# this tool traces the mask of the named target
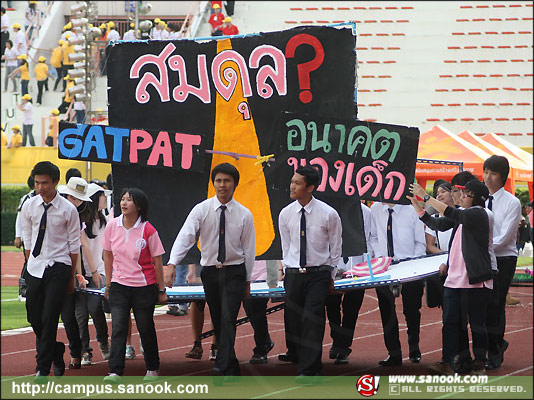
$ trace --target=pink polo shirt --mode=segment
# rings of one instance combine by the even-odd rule
[[[132,228],[126,229],[123,224],[123,215],[120,216],[111,220],[106,226],[102,240],[102,246],[104,250],[112,251],[113,257],[113,266],[112,281],[127,286],[140,287],[157,283],[154,265],[151,258],[165,253],[157,231],[148,221],[142,222],[140,216]]]
[[[486,288],[493,289],[493,281],[492,279],[482,282],[474,284],[470,284],[464,258],[463,259],[462,246],[462,235],[463,225],[460,224],[457,229],[449,253],[449,265],[447,277],[444,286],[450,288],[461,289]]]

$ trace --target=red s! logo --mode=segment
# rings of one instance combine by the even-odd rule
[[[359,378],[356,384],[356,388],[359,394],[363,396],[368,397],[376,395],[379,387],[379,382],[380,376],[364,375]]]

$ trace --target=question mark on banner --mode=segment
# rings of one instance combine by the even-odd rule
[[[238,108],[238,112],[242,114],[244,120],[249,120],[250,118],[250,112],[249,107],[247,102],[243,101],[244,102],[239,103]]]
[[[315,57],[311,60],[304,63],[298,64],[297,68],[298,72],[299,86],[301,90],[299,98],[302,103],[310,103],[313,97],[310,84],[310,73],[320,67],[324,60],[324,49],[320,41],[316,37],[309,34],[298,34],[291,38],[287,43],[285,53],[286,58],[293,58],[295,55],[295,51],[297,47],[303,44],[311,45],[315,51]]]

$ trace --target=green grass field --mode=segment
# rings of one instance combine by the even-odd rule
[[[22,252],[22,248],[19,249],[14,246],[4,245],[2,245],[1,248],[1,252]]]
[[[12,329],[30,326],[26,318],[26,312],[25,303],[17,301],[19,286],[3,286],[1,289],[1,329],[2,331]]]

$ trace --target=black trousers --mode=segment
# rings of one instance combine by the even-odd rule
[[[384,337],[384,342],[390,356],[393,357],[402,357],[401,345],[399,338],[399,330],[398,321],[396,313],[395,298],[389,286],[382,286],[375,289],[377,294]]]
[[[54,84],[54,91],[57,90],[59,83],[63,81],[63,76],[64,78],[63,72],[63,68],[62,66],[58,68],[54,68],[56,69],[57,77]]]
[[[267,347],[271,339],[268,330],[268,325],[266,312],[268,299],[250,297],[243,302],[243,306],[247,315],[249,318],[254,331],[255,348],[253,349],[253,353],[263,355],[267,354]]]
[[[206,300],[208,304],[217,342],[217,355],[213,372],[215,374],[230,375],[240,375],[240,367],[235,352],[236,324],[237,318],[243,297],[246,283],[246,269],[244,264],[239,265],[225,266],[221,268],[217,268],[213,266],[203,266],[200,276],[203,284]]]
[[[42,103],[42,96],[44,88],[48,85],[47,84],[48,80],[46,79],[47,80],[37,81],[38,90],[37,103],[40,104]]]
[[[286,342],[288,346],[288,352],[296,354],[299,361],[298,375],[320,375],[322,371],[322,345],[325,327],[325,307],[332,274],[328,271],[301,273],[286,273],[284,280],[284,285],[286,293],[285,312],[284,316],[286,332]]]
[[[155,371],[159,369],[160,363],[158,351],[158,346],[153,314],[155,306],[158,301],[158,288],[156,284],[139,287],[135,287],[127,286],[112,282],[109,291],[109,304],[111,309],[112,319],[112,334],[109,364],[109,372],[122,376],[125,368],[125,360],[126,342],[128,331],[128,324],[130,317],[130,310],[133,309],[136,324],[144,350],[144,354],[145,366],[147,370]]]
[[[80,337],[80,333],[76,319],[75,312],[75,293],[71,294],[65,296],[65,300],[60,314],[64,325],[67,337],[69,341],[69,346],[70,354],[72,358],[80,358],[82,353],[82,343]]]
[[[511,256],[509,257],[497,257],[498,272],[493,281],[494,286],[490,302],[488,306],[486,323],[488,334],[488,352],[490,356],[494,356],[500,353],[500,349],[504,342],[504,336],[506,325],[505,309],[506,305],[506,297],[515,272],[517,261],[517,257]]]
[[[1,56],[3,56],[5,51],[5,46],[6,42],[9,38],[9,31],[3,31],[5,32],[1,32]]]
[[[422,304],[422,300],[424,289],[424,281],[420,280],[418,281],[410,282],[402,284],[401,295],[402,293],[403,313],[406,319],[409,348],[410,352],[419,350],[420,326],[421,315],[420,311]]]
[[[364,296],[366,290],[353,290],[343,294],[337,293],[328,295],[326,306],[326,310],[330,328],[330,335],[333,340],[332,348],[338,352],[342,352],[347,356],[350,352],[348,351],[351,346],[353,340],[355,327]]]
[[[42,278],[38,278],[31,276],[28,272],[26,275],[26,283],[27,287],[26,300],[27,320],[31,325],[36,337],[38,351],[37,352],[37,368],[44,376],[49,374],[52,362],[56,354],[56,340],[59,317],[65,298],[65,291],[70,279],[72,279],[72,270],[71,266],[61,263],[56,263],[51,267],[46,269]]]

